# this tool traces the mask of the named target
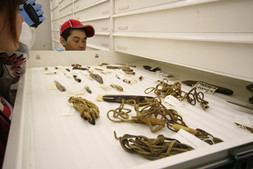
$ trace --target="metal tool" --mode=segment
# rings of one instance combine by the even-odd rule
[[[103,96],[102,97],[103,101],[110,102],[121,103],[123,99],[124,100],[128,100],[132,99],[136,101],[136,103],[145,103],[146,101],[146,99],[144,98],[150,99],[154,98],[151,96],[147,96],[131,95],[105,95]]]
[[[229,101],[227,101],[228,103],[236,105],[250,110],[253,111],[253,108],[248,106],[243,105],[235,102]]]

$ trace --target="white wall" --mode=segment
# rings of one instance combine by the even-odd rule
[[[42,4],[42,8],[44,11],[44,16],[46,16],[46,20],[41,23],[36,29],[36,33],[34,45],[32,46],[31,50],[52,50],[52,45],[51,28],[51,23],[50,6],[50,1],[48,0],[37,0],[36,3],[40,3]]]

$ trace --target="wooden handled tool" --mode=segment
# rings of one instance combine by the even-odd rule
[[[216,87],[217,89],[215,92],[227,95],[231,95],[233,94],[233,90],[223,87],[211,84],[204,82],[201,81],[201,82],[206,84],[209,85]],[[182,81],[180,82],[189,86],[191,86],[195,85],[198,81],[190,80],[184,80],[186,81]]]

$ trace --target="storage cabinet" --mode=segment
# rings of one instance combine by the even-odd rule
[[[144,169],[165,168],[213,168],[235,160],[238,165],[247,156],[251,159],[253,148],[253,134],[233,124],[236,115],[242,116],[253,125],[252,111],[231,105],[227,101],[231,100],[244,104],[252,94],[245,87],[253,82],[253,0],[247,0],[51,0],[51,17],[53,49],[61,48],[59,31],[62,24],[69,19],[77,19],[86,24],[93,25],[96,31],[95,36],[87,40],[88,51],[67,51],[63,52],[51,51],[31,51],[24,76],[21,76],[6,154],[4,169],[63,168],[126,168]],[[221,143],[172,156],[158,160],[151,161],[136,155],[125,152],[113,135],[113,131],[117,131],[120,137],[124,134],[144,135],[154,139],[158,133],[154,134],[144,124],[124,124],[114,123],[107,119],[107,111],[116,108],[117,103],[98,102],[96,98],[98,94],[143,94],[146,88],[156,86],[156,82],[163,79],[163,75],[167,73],[176,77],[171,82],[186,80],[199,80],[229,88],[235,92],[233,96],[222,95],[218,93],[212,94],[205,93],[205,98],[209,103],[210,107],[207,111],[202,110],[201,105],[192,106],[188,103],[182,107],[174,107],[169,105],[165,107],[176,109],[189,127],[203,129],[224,141]],[[86,85],[92,90],[92,94],[86,93],[82,96],[97,104],[101,112],[95,127],[85,122],[76,111],[70,115],[69,111],[72,107],[68,106],[69,91],[73,93],[83,90]],[[117,70],[108,70],[103,66],[97,66],[102,63],[109,63],[113,65],[120,63],[136,65],[133,69],[138,77],[142,74],[143,80],[133,84],[126,83],[117,78]],[[90,67],[105,79],[105,84],[109,85],[114,82],[123,86],[125,92],[111,91],[105,91],[96,81],[91,79],[87,71],[71,70],[71,74],[66,68],[76,63]],[[60,80],[70,90],[66,92],[47,90],[48,84],[53,84],[55,80]],[[143,65],[149,65],[153,68],[157,66],[161,68],[163,72],[149,72],[143,68]],[[171,138],[176,132],[168,130],[163,130],[159,133]],[[82,83],[77,83],[72,75],[76,75],[82,79]],[[190,91],[191,87],[182,84],[182,91]],[[46,72],[45,67],[50,71]],[[240,158],[235,159],[239,154]]]
[[[114,50],[117,51],[154,59],[193,68],[244,80],[251,81],[253,80],[252,56],[253,40],[252,35],[253,21],[249,19],[253,14],[253,1],[239,1],[235,0],[229,1],[220,1],[178,1],[165,4],[132,10],[114,14],[114,31],[113,35],[114,45]],[[240,66],[240,70],[235,68]]]
[[[109,36],[108,32],[111,32],[110,13],[111,15],[110,1],[106,0],[92,0],[88,1],[80,0],[65,0],[59,1],[51,0],[51,12],[52,32],[57,32],[59,32],[62,24],[66,21],[70,19],[76,19],[80,21],[85,25],[91,24],[95,29],[96,34],[94,39],[89,39],[89,43],[87,45],[87,49],[104,50],[108,50],[110,45],[103,42],[98,42],[95,40],[100,40],[102,35],[106,37],[104,39],[108,39],[106,36]],[[53,49],[59,48],[63,48],[60,43],[59,39],[52,33]],[[57,5],[58,2],[58,7]],[[102,48],[101,46],[102,43]]]
[[[56,31],[65,20],[72,18],[77,19],[84,23],[93,25],[96,33],[94,37],[88,40],[87,47],[94,50],[111,50],[139,56],[193,68],[248,81],[253,81],[253,69],[251,65],[253,62],[253,19],[253,1],[249,0],[194,0],[190,1],[178,0],[144,0],[140,1],[130,0],[91,0],[87,1],[81,0],[63,0],[59,2],[59,7],[56,6],[57,1],[51,0],[52,20],[52,29]],[[53,39],[55,47],[59,40]],[[56,14],[60,14],[57,20]],[[51,37],[58,38],[56,35]]]

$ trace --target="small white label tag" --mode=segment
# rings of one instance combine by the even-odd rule
[[[209,144],[201,140],[193,135],[182,129],[181,129],[172,137],[174,138],[181,142],[182,143],[186,144],[194,148],[195,149],[196,149],[204,147],[210,146]]]
[[[199,81],[194,85],[195,87],[196,85],[197,89],[203,90],[203,91],[208,93],[213,94],[218,88],[209,84]]]
[[[56,88],[55,84],[47,84],[47,86],[46,86],[48,90],[57,90],[57,86]]]
[[[250,127],[252,127],[248,117],[247,116],[235,115],[234,116],[234,122],[243,126]]]
[[[76,110],[71,106],[69,106],[65,107],[61,112],[60,115],[63,116],[69,116],[73,115]]]
[[[184,104],[183,103],[173,96],[171,95],[169,95],[165,97],[164,101],[170,105],[176,107],[176,108],[184,106]]]

